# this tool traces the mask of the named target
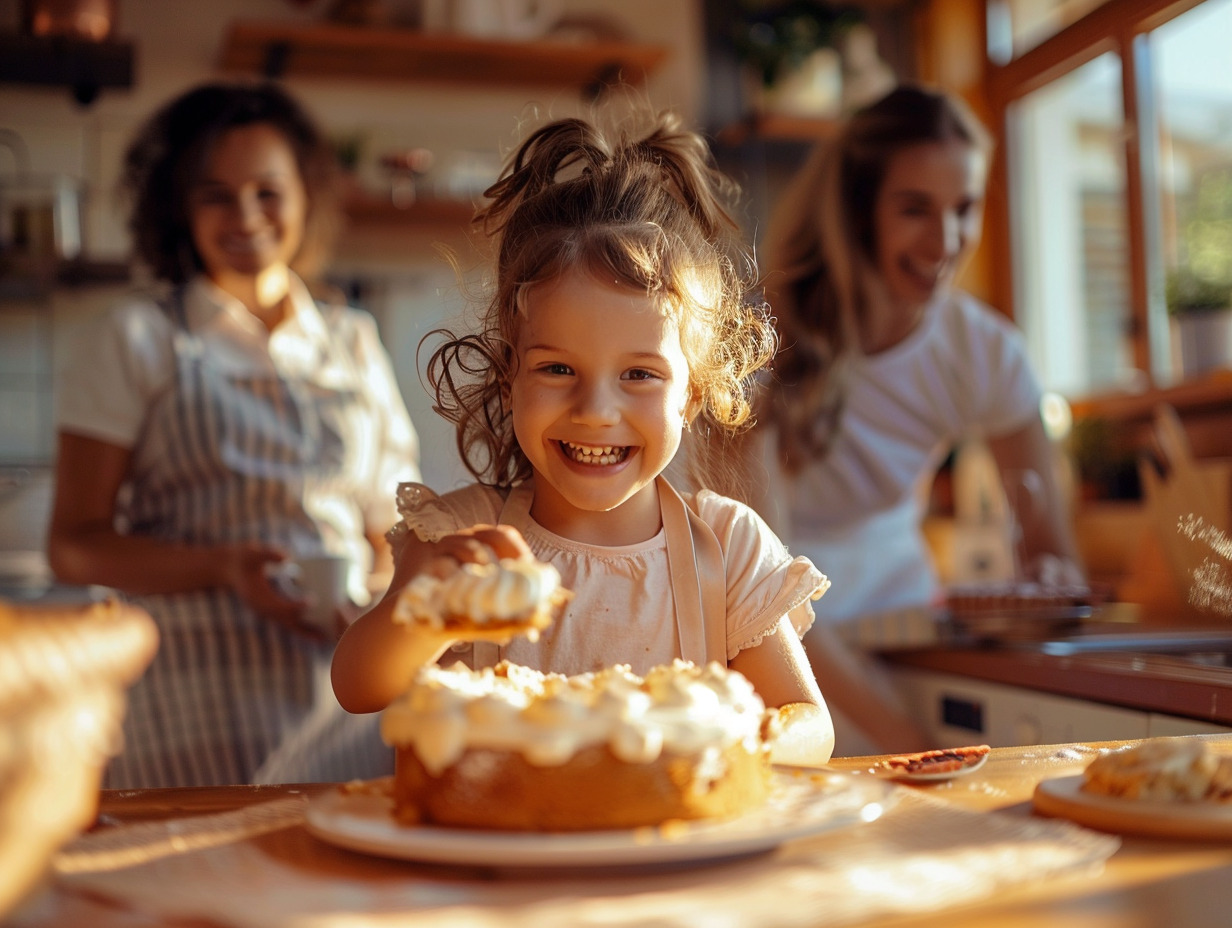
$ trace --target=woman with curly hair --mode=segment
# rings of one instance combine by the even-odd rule
[[[338,710],[328,684],[328,662],[337,633],[390,577],[384,533],[397,517],[390,500],[399,482],[419,478],[417,438],[371,315],[335,302],[314,300],[306,284],[324,256],[336,218],[333,150],[299,103],[274,84],[198,85],[166,104],[143,125],[127,151],[122,184],[131,201],[130,225],[137,254],[161,285],[157,292],[127,300],[87,331],[64,368],[57,392],[58,464],[48,558],[61,580],[110,587],[146,609],[160,626],[161,646],[153,664],[131,694],[123,751],[107,772],[108,787],[194,786],[267,780],[344,779],[373,772],[361,764],[364,744],[382,748],[375,732]],[[324,555],[344,558],[350,565],[349,598],[326,628],[308,621],[306,600],[275,583],[276,568],[287,559]]]

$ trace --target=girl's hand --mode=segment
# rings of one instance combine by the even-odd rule
[[[796,702],[779,707],[777,722],[779,730],[771,745],[771,763],[778,765],[803,766],[820,766],[828,763],[833,753],[835,738],[832,720],[826,707],[810,703]]]
[[[485,564],[504,559],[527,559],[533,556],[519,530],[506,525],[494,525],[480,524],[440,538],[435,545],[435,555],[426,569],[431,569],[434,574],[441,575],[438,571],[447,567],[454,569],[459,563],[472,563]],[[456,563],[450,566],[440,562],[451,560]]]

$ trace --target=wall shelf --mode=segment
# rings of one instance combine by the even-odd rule
[[[716,134],[716,141],[723,145],[736,146],[755,140],[781,142],[813,143],[834,137],[840,129],[840,120],[817,117],[789,116],[771,113],[755,113],[723,127]]]
[[[95,41],[65,36],[33,36],[24,34],[0,32],[0,82],[69,87],[81,105],[92,103],[102,88],[130,88],[133,83],[135,50],[131,42],[115,40]]]
[[[408,29],[386,29],[325,24],[304,25],[272,22],[235,22],[228,28],[219,63],[223,70],[279,78],[287,76],[322,77],[479,86],[533,86],[574,87],[587,97],[597,97],[605,87],[619,81],[638,85],[666,58],[668,51],[664,46],[605,41],[509,41],[481,40],[453,34],[425,33]]]
[[[468,228],[476,209],[475,205],[463,200],[420,196],[410,203],[403,205],[393,202],[390,198],[365,191],[353,191],[347,195],[344,201],[345,216],[351,224],[374,225],[410,225],[426,227],[438,227],[444,230],[462,230]]]

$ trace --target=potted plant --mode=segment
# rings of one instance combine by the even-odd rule
[[[1179,345],[1181,370],[1186,377],[1199,376],[1213,369],[1228,367],[1232,354],[1232,282],[1216,280],[1201,276],[1188,268],[1180,268],[1169,273],[1166,283],[1166,300],[1168,312],[1174,324],[1174,344]]]
[[[762,108],[801,115],[834,115],[841,103],[842,65],[837,47],[844,32],[864,19],[851,7],[833,6],[820,0],[721,0],[721,21],[727,24],[728,36],[737,56],[747,70],[754,94],[760,98]]]

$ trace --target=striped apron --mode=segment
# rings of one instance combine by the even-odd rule
[[[110,763],[103,784],[109,788],[187,786],[276,781],[338,780],[379,775],[392,769],[392,754],[379,740],[376,717],[350,716],[338,706],[328,679],[332,645],[310,640],[254,614],[232,591],[215,588],[180,594],[128,597],[156,619],[161,647],[147,672],[130,691],[122,752]],[[133,476],[118,511],[122,531],[177,542],[208,545],[252,540],[281,546],[291,555],[343,553],[348,540],[334,538],[307,510],[315,492],[338,493],[335,483],[347,480],[347,458],[365,450],[347,447],[355,435],[348,424],[376,414],[355,377],[350,384],[281,377],[272,371],[231,370],[215,362],[188,328],[181,292],[171,302],[176,370],[171,386],[153,402],[139,441],[154,447],[159,464]],[[355,363],[341,348],[331,344],[329,367],[354,372]]]

